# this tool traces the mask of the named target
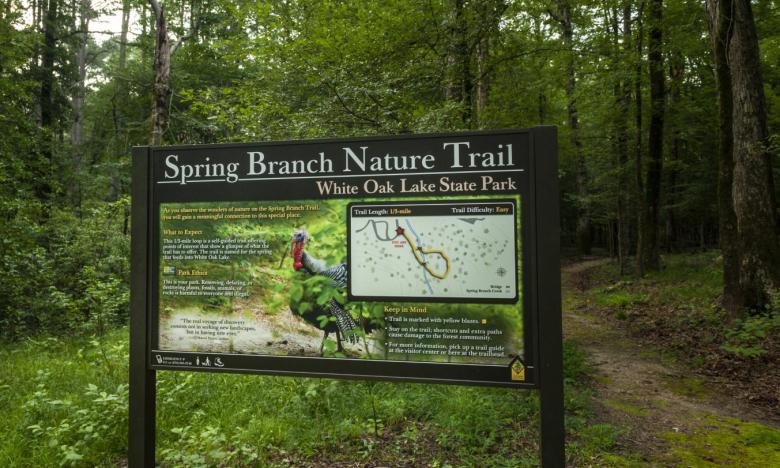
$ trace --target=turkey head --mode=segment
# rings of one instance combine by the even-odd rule
[[[307,232],[304,230],[298,230],[293,234],[291,242],[291,255],[293,258],[293,267],[296,272],[302,268],[303,268],[302,257],[305,244],[309,239]]]

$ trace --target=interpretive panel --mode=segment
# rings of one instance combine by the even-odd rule
[[[391,205],[348,205],[344,200],[307,200],[297,201],[167,203],[160,205],[160,254],[159,350],[292,356],[337,357],[502,364],[508,365],[523,350],[522,316],[516,303],[515,211],[513,202],[401,202]],[[397,207],[409,234],[399,227],[394,228],[396,248],[391,258],[373,239],[360,247],[366,255],[347,255],[347,214],[390,211],[384,207]],[[363,278],[373,285],[376,298],[359,298],[345,280]],[[482,217],[450,218],[452,210],[482,209]],[[222,359],[195,356],[197,366],[221,366]],[[420,302],[396,303],[388,296],[413,297],[405,291],[421,296]],[[426,240],[438,230],[442,231],[438,249]],[[496,241],[498,250],[485,257],[489,249],[485,240]],[[467,304],[483,300],[505,302],[510,305]],[[455,298],[464,304],[439,304],[437,300]],[[404,272],[407,276],[401,283],[392,280]],[[373,218],[359,218],[369,225]],[[369,249],[376,249],[376,255],[367,255]]]
[[[436,135],[151,148],[150,153],[150,295],[149,364],[152,368],[204,370],[468,383],[487,385],[534,386],[536,382],[537,329],[534,220],[537,212],[534,186],[535,131],[521,130]]]

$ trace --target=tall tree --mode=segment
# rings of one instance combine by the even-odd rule
[[[500,19],[507,6],[504,0],[483,0],[476,4],[477,16],[477,35],[475,47],[477,73],[476,77],[475,116],[478,127],[483,128],[487,123],[485,112],[489,96],[491,73],[490,55],[499,32]]]
[[[629,250],[630,226],[628,212],[630,207],[628,168],[629,153],[628,144],[628,129],[630,113],[631,95],[631,85],[628,73],[621,73],[617,86],[618,107],[616,133],[618,159],[617,200],[617,252],[620,274],[625,275]],[[630,58],[632,54],[631,1],[624,1],[622,8],[622,42],[624,63],[630,63]]]
[[[675,205],[677,197],[677,184],[684,143],[682,123],[677,119],[671,119],[671,127],[670,163],[667,167],[667,200],[671,200],[666,205],[666,249],[669,254],[677,248],[677,211]],[[675,50],[670,54],[669,65],[670,89],[670,108],[672,115],[681,113],[683,85],[685,77],[685,60],[679,50]]]
[[[43,35],[43,48],[41,53],[40,76],[40,87],[38,103],[40,115],[40,126],[44,132],[44,140],[41,152],[43,156],[42,166],[37,175],[36,194],[40,200],[47,202],[52,191],[50,177],[53,157],[52,128],[55,117],[54,87],[55,83],[55,73],[54,69],[57,43],[58,11],[59,4],[57,0],[41,0],[43,11],[42,15]]]
[[[445,81],[445,97],[449,100],[460,105],[460,114],[463,127],[470,128],[472,123],[472,103],[473,79],[471,67],[471,57],[468,39],[468,23],[465,0],[450,0],[450,17],[448,21],[448,38],[446,55],[447,77]]]
[[[780,287],[780,248],[775,195],[767,126],[767,113],[756,28],[749,0],[736,0],[734,11],[734,31],[729,50],[729,60],[732,68],[733,104],[734,163],[733,188],[735,212],[740,239],[740,284],[748,307],[761,308],[769,302],[772,294],[777,294]]]
[[[87,56],[87,49],[89,37],[89,25],[92,9],[90,0],[78,0],[77,12],[76,37],[77,42],[75,50],[76,80],[72,86],[71,107],[71,125],[70,138],[73,149],[73,179],[69,187],[70,199],[80,212],[81,196],[80,176],[82,165],[82,145],[84,138],[84,107],[86,96]]]
[[[580,134],[579,118],[576,99],[576,53],[574,45],[574,30],[572,14],[572,4],[567,0],[555,0],[554,4],[555,8],[549,10],[550,15],[559,25],[563,38],[564,47],[567,53],[566,66],[566,84],[565,89],[567,100],[567,120],[574,159],[577,194],[577,208],[576,239],[578,254],[589,254],[591,250],[591,233],[588,186],[588,174]]]
[[[719,142],[718,155],[718,184],[717,188],[718,198],[719,242],[723,257],[723,289],[722,304],[728,310],[734,312],[741,308],[744,301],[741,295],[741,289],[739,285],[739,241],[736,218],[732,196],[734,163],[733,156],[733,137],[732,126],[733,112],[732,81],[728,58],[728,52],[732,34],[733,10],[732,0],[708,0],[709,26],[712,45],[719,110],[718,115]]]
[[[736,290],[724,290],[724,297],[732,303],[737,299],[747,308],[762,309],[780,289],[780,241],[778,237],[778,220],[768,136],[766,101],[760,63],[758,40],[750,0],[711,0],[709,4],[720,100],[730,97],[720,82],[726,81],[726,71],[720,67],[727,67],[730,75],[731,137],[732,150],[731,161],[733,163],[731,193],[738,250],[738,273],[731,271],[725,273],[724,287],[734,288],[735,275],[739,283]],[[727,111],[730,104],[726,102],[720,113]],[[722,189],[727,190],[728,180],[724,180]],[[728,172],[728,168],[721,168],[721,176]],[[722,208],[721,214],[729,215],[726,208]],[[729,161],[724,157],[721,162],[728,165]],[[725,122],[722,115],[721,126]]]
[[[158,4],[157,0],[149,0],[154,14],[156,29],[153,100],[151,122],[151,130],[150,145],[160,145],[162,141],[162,136],[168,125],[169,114],[168,107],[171,95],[170,80],[170,72],[171,48],[168,33],[164,7]]]
[[[644,276],[644,263],[640,258],[639,246],[642,242],[643,233],[641,228],[645,223],[646,212],[643,208],[645,202],[643,164],[643,105],[642,82],[644,43],[644,11],[645,1],[641,0],[639,5],[637,15],[636,53],[634,71],[634,92],[635,104],[634,115],[636,128],[634,149],[635,181],[638,202],[637,217],[637,252],[636,256],[637,272],[640,276]]]
[[[650,120],[648,142],[648,158],[646,182],[646,190],[642,209],[644,213],[642,223],[639,227],[641,233],[637,253],[637,262],[640,275],[647,270],[656,270],[660,268],[660,251],[658,238],[663,158],[663,136],[665,101],[665,76],[664,72],[662,23],[663,19],[663,0],[651,0],[649,4],[649,17],[650,25],[648,47],[648,57],[650,88]]]
[[[191,21],[192,26],[189,32],[181,37],[172,44],[169,37],[165,9],[155,0],[148,0],[153,11],[156,25],[156,37],[154,69],[154,82],[152,116],[151,121],[152,125],[150,144],[155,145],[161,145],[163,135],[168,126],[170,101],[172,92],[170,85],[170,75],[171,57],[184,42],[197,33],[198,20]],[[190,14],[195,15],[194,5]]]
[[[130,5],[130,0],[123,0],[122,3],[121,29],[119,43],[119,55],[118,59],[120,72],[124,72],[126,67],[127,55],[127,39],[128,35],[130,14],[131,10]]]
[[[77,42],[75,54],[75,60],[77,75],[77,79],[73,86],[71,101],[72,112],[71,115],[71,130],[70,135],[71,143],[75,146],[81,145],[83,138],[84,119],[83,110],[86,88],[87,54],[87,48],[89,36],[89,24],[91,12],[91,0],[79,0],[78,5],[78,23],[76,26],[76,36]]]

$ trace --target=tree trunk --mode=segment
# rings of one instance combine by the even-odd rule
[[[658,238],[661,182],[663,161],[663,133],[665,102],[665,81],[662,48],[662,28],[663,0],[652,0],[649,4],[650,32],[649,30],[648,56],[650,87],[650,123],[648,141],[648,161],[643,222],[640,226],[641,238],[638,257],[642,264],[640,268],[643,271],[660,269],[660,255]]]
[[[590,254],[592,241],[591,237],[590,214],[588,198],[588,184],[587,171],[579,131],[579,125],[576,96],[575,53],[573,41],[573,29],[571,5],[565,0],[556,0],[557,12],[553,15],[560,25],[563,37],[564,47],[567,52],[566,72],[567,78],[566,86],[567,108],[567,118],[571,143],[574,153],[575,174],[578,200],[577,205],[576,241],[578,254]]]
[[[476,100],[475,104],[477,120],[480,128],[483,128],[486,122],[484,111],[487,104],[489,92],[490,78],[487,71],[487,64],[489,55],[490,41],[490,35],[486,34],[477,45],[477,71],[479,78],[477,81]]]
[[[539,92],[537,98],[538,125],[544,125],[547,121],[547,103],[548,99],[543,88]],[[534,28],[533,39],[535,43],[541,43],[545,41],[545,36],[542,31],[542,26],[543,22],[540,18],[538,21],[534,21]]]
[[[448,99],[460,105],[460,117],[464,128],[470,128],[472,117],[472,95],[474,86],[471,70],[471,55],[468,42],[468,27],[465,12],[464,0],[453,0],[452,7],[452,20],[450,30],[450,38],[447,57],[448,78],[446,85],[446,94]]]
[[[461,117],[465,128],[472,128],[473,122],[473,98],[474,86],[470,62],[471,58],[466,41],[466,34],[464,30],[463,36],[464,40],[460,45],[463,48],[460,56],[463,62],[461,67],[462,71],[463,94],[462,112]]]
[[[126,70],[127,54],[127,37],[129,28],[130,8],[130,0],[123,0],[122,5],[122,17],[119,48],[118,68],[119,72],[118,74],[121,78]],[[125,151],[126,146],[122,139],[121,131],[124,127],[124,118],[118,114],[116,107],[116,93],[111,103],[112,113],[112,119],[114,131],[114,156],[117,161],[120,160]],[[108,196],[108,200],[115,201],[119,198],[121,190],[121,184],[119,164],[114,164],[111,166],[110,185]],[[116,89],[124,89],[118,84]]]
[[[91,11],[90,0],[79,0],[78,5],[79,26],[78,43],[75,60],[77,69],[77,80],[73,87],[71,102],[71,128],[70,137],[71,143],[74,148],[73,155],[73,168],[74,178],[68,188],[69,196],[79,215],[81,214],[81,191],[80,187],[82,160],[81,161],[82,152],[80,148],[83,142],[84,114],[84,106],[86,91],[86,69],[87,47],[89,32],[89,22]]]
[[[730,66],[732,82],[732,93],[733,157],[734,161],[732,193],[739,241],[740,254],[739,283],[744,305],[752,309],[762,309],[780,287],[780,245],[778,241],[776,205],[768,138],[767,116],[756,29],[749,0],[733,0],[732,36],[728,48],[728,62]]]
[[[154,84],[152,116],[152,125],[150,145],[160,145],[162,141],[162,136],[168,125],[168,105],[171,95],[171,91],[169,82],[171,49],[167,31],[164,8],[158,5],[155,0],[150,0],[156,21],[156,42],[154,68],[155,77]]]
[[[677,252],[677,215],[674,205],[669,205],[666,209],[665,240],[665,251],[669,253]],[[668,199],[675,200],[677,187],[677,169],[673,168],[669,171],[668,182]],[[675,140],[672,145],[672,159],[679,153],[679,143]]]
[[[41,111],[40,118],[41,127],[46,128],[51,127],[53,120],[53,90],[54,82],[53,69],[55,57],[56,37],[56,30],[58,15],[58,0],[48,0],[45,7],[43,22],[43,31],[44,41],[41,59],[41,70],[40,107]]]
[[[475,108],[476,120],[479,128],[484,128],[487,124],[487,120],[485,115],[485,110],[488,101],[490,88],[490,69],[489,65],[490,51],[495,37],[498,35],[501,17],[506,8],[503,0],[489,1],[478,5],[480,13],[481,33],[478,41],[476,45],[476,59],[477,73],[475,99]]]
[[[732,0],[708,0],[709,27],[713,50],[719,110],[718,189],[719,244],[723,258],[723,293],[721,301],[723,307],[735,316],[744,302],[741,296],[739,284],[739,240],[732,196],[734,162],[733,158],[732,107],[732,82],[728,59],[728,52],[732,29]]]
[[[86,57],[88,37],[90,4],[90,0],[80,0],[79,5],[79,24],[78,45],[75,59],[77,70],[77,80],[73,88],[73,92],[71,102],[72,111],[70,139],[73,146],[80,146],[83,140],[83,106],[85,98],[86,66]]]
[[[151,21],[150,16],[148,12],[149,9],[144,6],[146,5],[141,5],[140,12],[141,36],[143,38],[147,37],[147,34],[151,28]],[[147,67],[148,61],[147,55],[148,55],[146,47],[140,47],[140,55],[141,69],[146,71]],[[153,10],[151,16],[155,16]]]
[[[465,48],[465,32],[463,14],[463,0],[453,0],[451,7],[451,15],[448,27],[448,37],[446,59],[445,99],[457,103],[462,103],[464,98],[463,93],[463,69],[462,71],[463,60],[460,56]]]
[[[56,31],[58,16],[58,0],[49,0],[45,3],[44,10],[41,14],[43,19],[43,49],[41,54],[39,106],[40,110],[40,126],[45,133],[45,140],[42,146],[43,166],[36,175],[37,181],[35,191],[38,198],[42,201],[47,202],[51,193],[50,176],[53,153],[51,132],[54,118],[54,65],[56,49]]]
[[[156,0],[148,0],[154,14],[156,26],[156,40],[154,70],[155,74],[151,140],[151,145],[161,145],[162,137],[168,126],[170,101],[172,92],[170,85],[170,71],[171,57],[184,41],[198,34],[198,28],[199,22],[198,18],[191,20],[192,29],[171,45],[168,35],[164,8],[160,6]]]
[[[677,250],[677,215],[674,203],[677,199],[677,178],[679,170],[677,165],[681,160],[681,153],[684,143],[682,133],[681,122],[675,120],[672,133],[671,152],[670,156],[672,164],[668,171],[668,195],[667,199],[673,202],[666,207],[667,220],[666,225],[666,252],[671,253]],[[685,72],[685,65],[684,58],[679,52],[675,52],[670,60],[670,69],[671,87],[670,92],[673,114],[678,112],[682,97],[682,89]]]
[[[644,267],[643,252],[639,247],[643,242],[643,233],[641,228],[645,222],[645,203],[643,164],[643,123],[642,66],[644,30],[643,20],[644,6],[644,0],[639,5],[637,16],[637,40],[634,84],[635,102],[635,124],[636,128],[635,141],[635,174],[637,194],[637,245],[636,254],[637,274],[644,277]]]
[[[706,250],[706,229],[705,222],[703,219],[699,224],[699,250],[703,252]]]
[[[129,28],[130,6],[130,0],[123,0],[122,5],[121,31],[120,35],[119,54],[119,71],[123,73],[126,67],[127,47],[127,37]]]
[[[618,85],[620,94],[618,104],[619,109],[617,127],[618,178],[617,197],[617,252],[620,275],[624,275],[626,271],[629,248],[629,232],[628,211],[630,202],[628,172],[628,125],[631,95],[630,81],[624,76]],[[631,2],[624,2],[622,16],[623,26],[623,52],[626,60],[631,56],[631,40],[632,36],[631,25]]]

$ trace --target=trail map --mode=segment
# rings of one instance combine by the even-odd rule
[[[517,244],[516,209],[514,201],[448,202],[425,202],[382,204],[353,204],[349,206],[350,225],[349,240],[350,292],[353,297],[442,299],[447,300],[511,301],[517,299]]]

